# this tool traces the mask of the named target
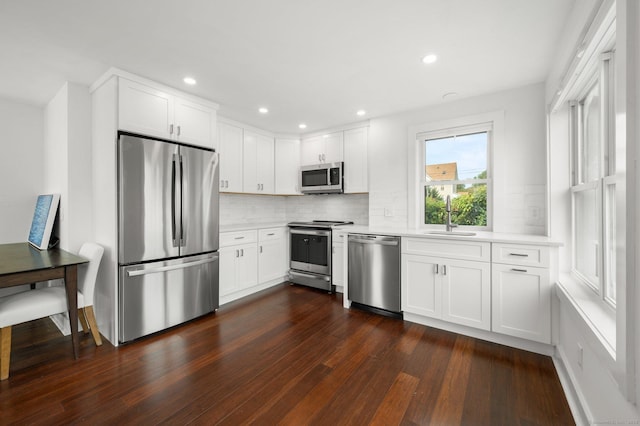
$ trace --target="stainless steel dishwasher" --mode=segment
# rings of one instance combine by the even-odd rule
[[[348,296],[352,303],[377,310],[382,310],[386,313],[401,315],[400,294],[400,237],[368,235],[348,235]]]

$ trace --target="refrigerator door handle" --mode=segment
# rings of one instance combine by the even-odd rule
[[[180,212],[179,228],[180,230],[179,244],[181,247],[185,247],[184,229],[182,209],[182,199],[184,179],[183,161],[183,157],[180,153],[178,155],[180,170],[179,176],[180,188],[180,194],[179,198],[174,200],[179,202]]]
[[[157,268],[141,269],[139,270],[127,271],[127,276],[132,277],[151,274],[169,271],[183,269],[187,268],[217,261],[218,259],[216,256],[211,258],[203,259],[196,261],[174,265],[158,267]]]
[[[176,160],[177,154],[173,154],[172,164],[171,179],[171,222],[172,242],[174,248],[178,246],[176,235],[176,230],[177,226],[176,221],[176,177]]]

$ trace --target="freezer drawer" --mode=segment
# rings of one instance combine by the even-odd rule
[[[119,269],[119,342],[126,342],[176,325],[213,311],[219,307],[219,254],[216,252],[203,255],[152,263],[124,266]]]

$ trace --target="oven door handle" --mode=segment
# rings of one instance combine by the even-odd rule
[[[328,230],[320,230],[300,229],[292,228],[290,231],[291,234],[306,235],[326,236],[330,236],[332,231]]]

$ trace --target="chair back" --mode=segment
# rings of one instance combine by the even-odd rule
[[[90,263],[78,266],[78,290],[83,294],[85,306],[89,306],[93,305],[93,299],[96,280],[99,267],[104,251],[103,247],[94,243],[84,243],[81,247],[78,254],[83,257],[88,258]]]

